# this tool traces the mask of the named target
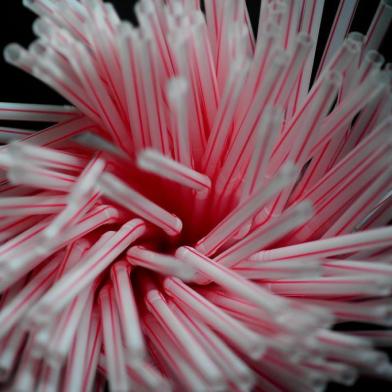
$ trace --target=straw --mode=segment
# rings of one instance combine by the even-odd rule
[[[2,197],[0,200],[0,216],[24,216],[28,213],[30,215],[41,215],[58,213],[60,211],[64,208],[66,204],[64,196],[60,195],[56,196],[37,196],[8,197]]]
[[[141,361],[146,356],[146,350],[143,335],[141,329],[134,290],[131,284],[130,275],[131,268],[127,262],[123,261],[120,261],[115,263],[111,269],[111,279],[113,286],[114,294],[117,304],[121,327],[124,338],[124,344],[132,363]]]
[[[392,322],[391,313],[392,309],[390,304],[381,302],[377,300],[371,300],[373,299],[357,302],[344,302],[337,300],[336,301],[332,300],[324,301],[326,300],[312,300],[307,300],[312,304],[325,307],[334,313],[335,316],[341,320],[364,322],[384,326],[390,326]]]
[[[19,356],[20,350],[25,342],[26,336],[26,332],[19,328],[13,328],[11,332],[6,335],[1,341],[0,370],[0,378],[1,382],[7,380],[11,373]]]
[[[107,196],[143,218],[161,228],[169,235],[175,236],[181,231],[182,223],[180,219],[171,214],[137,192],[114,176],[108,173],[104,173],[101,177],[99,183],[100,190]]]
[[[164,275],[174,275],[185,281],[191,280],[194,276],[194,270],[185,265],[178,259],[172,256],[156,252],[151,251],[140,246],[133,246],[126,252],[126,260],[133,265],[143,267],[155,271]]]
[[[170,303],[171,308],[177,316],[192,332],[203,347],[219,367],[225,376],[226,380],[241,388],[252,388],[256,382],[251,371],[246,365],[217,335],[202,324],[194,321],[187,317],[185,313],[173,303]]]
[[[225,152],[225,147],[230,135],[232,123],[235,115],[236,106],[240,104],[240,93],[247,75],[248,65],[246,62],[240,61],[236,61],[233,65],[230,72],[226,86],[222,94],[215,120],[212,127],[202,159],[202,166],[204,171],[212,178],[215,174],[217,164]]]
[[[204,324],[208,325],[216,331],[240,351],[244,354],[253,358],[258,359],[262,356],[265,348],[265,343],[262,337],[253,332],[232,317],[227,314],[194,290],[178,279],[174,278],[166,278],[164,282],[164,289],[174,300],[177,304],[187,312],[191,311],[193,315],[201,319]]]
[[[189,188],[201,192],[208,193],[211,187],[211,180],[206,176],[161,154],[157,151],[151,149],[147,149],[139,153],[137,160],[137,166],[141,169]]]
[[[98,310],[94,307],[91,317],[90,324],[88,332],[88,344],[87,349],[85,353],[84,376],[83,381],[83,390],[91,390],[95,377],[98,363],[99,355],[101,349],[102,335],[102,327],[100,317]]]
[[[392,19],[392,5],[391,1],[387,0],[382,0],[379,4],[370,26],[366,35],[364,45],[366,50],[375,49],[379,47],[383,40],[390,24]]]
[[[99,299],[101,314],[103,337],[103,343],[108,360],[107,362],[108,368],[108,380],[111,389],[115,391],[126,391],[130,387],[126,371],[124,351],[122,346],[121,337],[120,324],[117,311],[112,287],[108,285],[100,290]]]
[[[388,284],[388,280],[381,277],[365,277],[353,275],[355,276],[335,277],[306,278],[296,279],[282,279],[267,283],[266,286],[274,293],[286,296],[299,296],[304,297],[327,298],[352,297],[357,298],[377,296],[389,296],[392,290],[391,284]]]
[[[95,205],[101,193],[95,191],[95,184],[105,167],[105,162],[98,157],[93,158],[80,175],[75,182],[67,198],[67,205],[53,220],[46,228],[44,233],[48,238],[52,238],[62,231],[69,227]]]
[[[170,337],[169,333],[152,317],[145,316],[144,323],[147,335],[151,341],[154,349],[157,353],[160,359],[164,360],[165,365],[168,369],[168,373],[183,387],[191,390],[200,391],[207,388],[206,382],[193,366],[185,359],[184,355]]]
[[[1,126],[0,129],[0,143],[4,144],[20,140],[21,139],[34,133],[34,131],[27,129],[23,129],[8,127]]]
[[[11,143],[8,147],[7,152],[15,158],[12,159],[28,160],[34,165],[46,168],[68,171],[81,171],[85,165],[85,160],[74,155],[60,152],[56,150],[34,145],[24,142],[22,143]]]
[[[174,148],[174,156],[177,161],[189,167],[192,167],[192,152],[190,144],[190,140],[188,120],[188,109],[186,104],[188,97],[188,85],[186,79],[182,78],[173,78],[169,80],[167,87],[167,96],[171,112],[171,124]]]
[[[161,293],[155,289],[151,289],[146,294],[145,301],[149,309],[159,322],[165,331],[179,346],[188,360],[208,383],[212,385],[220,385],[222,382],[222,374],[216,365],[197,342],[193,335],[190,332],[175,315],[169,307]]]
[[[313,209],[311,203],[305,201],[287,210],[281,215],[279,215],[271,219],[267,224],[258,226],[242,239],[224,251],[214,258],[214,261],[223,266],[228,267],[232,267],[240,261],[271,244],[284,237],[293,230],[309,220],[313,214]]]
[[[282,189],[290,182],[295,172],[295,168],[290,165],[286,165],[271,183],[265,187],[262,185],[257,188],[254,193],[249,196],[229,214],[203,238],[197,242],[196,247],[199,251],[206,255],[212,255],[239,230],[244,224],[248,222]]]
[[[0,338],[5,336],[11,329],[24,315],[28,310],[41,296],[50,286],[53,282],[53,278],[55,274],[57,265],[50,263],[25,286],[12,301],[0,310],[0,319],[2,327],[0,333]]]
[[[339,4],[334,19],[322,57],[317,72],[317,76],[320,74],[324,67],[330,60],[334,53],[336,53],[350,29],[353,19],[355,13],[358,5],[358,0],[342,0]]]
[[[259,128],[255,137],[254,146],[254,152],[251,157],[243,185],[242,194],[242,199],[253,193],[256,189],[256,183],[258,186],[267,185],[268,181],[267,174],[268,163],[271,157],[272,149],[283,123],[283,114],[280,109],[267,107],[264,112],[260,122]],[[285,168],[291,163],[287,162]],[[294,178],[294,173],[292,175]]]
[[[233,271],[248,279],[255,280],[269,280],[306,277],[313,277],[321,275],[321,260],[319,263],[313,260],[310,264],[308,260],[294,259],[296,260],[282,261],[278,263],[270,262],[259,263],[256,265],[251,261],[244,261],[233,267]]]
[[[41,299],[39,304],[40,310],[36,310],[36,316],[47,318],[44,314],[45,310],[50,312],[57,313],[79,293],[85,288],[117,257],[133,242],[138,238],[145,233],[146,227],[143,221],[138,219],[134,219],[123,225],[114,235],[107,239],[103,238],[102,247],[92,252],[88,252],[83,261],[69,271],[51,287]]]
[[[274,314],[287,305],[285,301],[271,294],[267,291],[240,276],[214,260],[210,259],[188,246],[184,246],[177,249],[176,256],[201,273],[201,278],[212,280],[227,290],[234,293],[256,305],[262,309]]]
[[[0,120],[24,121],[53,122],[61,122],[80,114],[77,109],[71,106],[49,105],[25,104],[20,104],[1,102],[0,105]]]
[[[370,230],[323,239],[312,241],[305,243],[258,252],[251,257],[251,260],[257,261],[275,261],[299,258],[306,258],[313,259],[317,258],[348,254],[352,252],[367,249],[374,249],[387,246],[392,237],[392,228],[388,227],[383,227]]]

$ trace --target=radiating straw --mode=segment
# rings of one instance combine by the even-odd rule
[[[66,105],[62,106],[58,105],[21,104],[1,102],[0,105],[0,120],[24,121],[53,122],[60,122],[71,118],[80,114],[78,110],[74,107]]]
[[[133,265],[143,267],[155,271],[164,275],[173,275],[178,277],[185,281],[191,280],[194,275],[194,270],[185,265],[178,259],[172,256],[152,251],[140,246],[133,246],[126,252],[126,260]]]
[[[287,164],[272,182],[267,187],[261,186],[256,189],[254,193],[249,196],[229,214],[203,238],[197,242],[196,247],[199,251],[206,255],[210,255],[214,253],[240,229],[242,225],[243,225],[255,216],[263,207],[274,196],[290,182],[292,177],[296,171],[294,167]]]
[[[243,278],[224,266],[210,259],[188,246],[184,246],[177,249],[176,256],[181,259],[199,272],[203,283],[207,281],[211,280],[225,288],[227,290],[236,294],[241,297],[246,299],[260,308],[269,312],[273,315],[281,309],[285,308],[287,305],[286,301],[276,296],[272,295],[261,287]]]
[[[241,352],[255,359],[259,359],[262,355],[265,349],[265,344],[263,338],[232,317],[181,281],[175,278],[166,278],[164,281],[164,288],[166,293],[171,296],[178,305],[188,313],[189,311],[195,317],[200,319],[203,323],[209,326],[216,331]]]
[[[157,151],[151,149],[147,149],[138,154],[137,166],[141,169],[182,185],[200,192],[208,193],[211,187],[211,180],[206,176],[168,157],[163,155]]]
[[[110,173],[104,173],[101,177],[99,183],[99,187],[106,196],[122,205],[133,212],[139,215],[143,218],[163,229],[168,234],[173,236],[178,235],[182,228],[182,224],[181,220],[160,207],[145,197],[134,190],[129,186]]]
[[[285,260],[299,258],[306,258],[310,259],[348,254],[359,250],[374,249],[387,246],[392,239],[392,227],[383,227],[365,231],[353,233],[325,239],[321,239],[300,244],[263,251],[255,253],[250,259],[256,262]]]
[[[140,324],[135,295],[130,279],[130,275],[131,267],[126,261],[120,261],[115,263],[111,269],[111,279],[113,287],[119,315],[121,328],[124,338],[124,344],[131,361],[136,362],[143,360],[146,354],[145,344]]]
[[[166,302],[162,294],[156,289],[147,291],[145,300],[149,310],[153,314],[167,334],[177,343],[192,366],[198,371],[208,384],[215,385],[221,385],[222,381],[222,374],[215,364],[202,348],[191,333],[174,314]]]
[[[122,345],[121,336],[120,324],[112,287],[108,285],[100,290],[99,295],[99,299],[101,314],[103,337],[103,344],[105,349],[105,353],[108,359],[107,361],[108,371],[108,379],[111,389],[115,391],[126,391],[130,386],[128,383],[128,379],[126,370],[124,349]]]

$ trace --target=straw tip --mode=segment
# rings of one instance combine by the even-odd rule
[[[15,43],[11,43],[7,45],[6,45],[3,51],[3,55],[6,62],[12,64],[16,63],[19,59],[21,55],[22,51],[22,47],[19,44]]]

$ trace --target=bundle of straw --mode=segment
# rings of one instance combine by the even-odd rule
[[[27,0],[23,3],[39,16],[33,26],[37,38],[27,50],[14,42],[5,48],[5,60],[36,77],[67,99],[71,106],[0,103],[0,120],[49,122],[54,125],[37,132],[26,129],[0,127],[0,242],[0,386],[15,391],[100,391],[108,381],[109,391],[320,391],[331,381],[352,385],[359,373],[392,379],[392,366],[385,352],[375,347],[392,346],[392,336],[388,330],[344,332],[331,330],[336,323],[352,321],[387,327],[392,325],[392,227],[387,225],[392,217],[392,129],[391,68],[377,51],[392,19],[391,0],[382,0],[366,35],[349,31],[357,0],[341,0],[320,64],[313,66],[325,0],[262,0],[257,40],[254,38],[244,0],[204,0],[202,12],[200,0],[140,0],[136,6],[139,27],[120,20],[112,4],[97,0]]]

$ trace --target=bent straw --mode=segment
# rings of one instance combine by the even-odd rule
[[[214,257],[214,261],[219,264],[226,267],[232,267],[242,260],[248,257],[276,241],[283,238],[294,229],[301,226],[311,218],[313,214],[313,208],[310,202],[306,201],[286,210],[282,214],[272,218],[268,223],[255,228],[242,239],[221,253]]]
[[[197,242],[196,249],[207,256],[213,254],[226,242],[247,222],[252,218],[281,190],[291,182],[292,177],[296,174],[296,169],[289,164],[284,167],[272,182],[265,187],[261,185],[249,196],[234,209],[210,231],[207,235]]]
[[[321,257],[327,257],[347,254],[361,250],[381,248],[389,245],[392,238],[392,227],[383,227],[375,229],[323,239],[317,240],[295,245],[267,250],[255,253],[250,259],[256,262],[285,260],[298,258],[317,259]]]
[[[70,106],[29,104],[13,103],[0,102],[0,120],[24,121],[55,122],[60,122],[81,114],[75,107]]]
[[[265,343],[262,337],[249,329],[239,321],[235,319],[201,295],[185,284],[176,278],[166,278],[164,281],[164,288],[166,293],[172,297],[178,306],[187,312],[191,311],[194,316],[201,319],[201,321],[209,326],[225,338],[225,340],[235,347],[242,353],[255,359],[260,359],[265,349]]]
[[[161,228],[169,235],[174,236],[180,233],[182,226],[181,220],[160,207],[142,195],[137,192],[113,175],[109,173],[104,173],[100,178],[98,186],[101,191],[109,198],[124,206],[131,211],[139,215],[143,218]]]
[[[67,304],[79,293],[86,287],[114,260],[133,242],[146,232],[146,226],[144,222],[139,219],[134,219],[124,224],[113,236],[107,240],[103,239],[102,247],[93,251],[85,256],[83,262],[77,264],[52,286],[41,299],[39,303],[39,308],[36,309],[37,322],[40,317],[46,318],[45,311],[56,313],[62,309]]]
[[[146,304],[149,310],[154,316],[160,324],[161,326],[174,342],[176,342],[188,360],[192,365],[201,375],[209,385],[222,385],[222,374],[216,365],[206,353],[191,333],[174,314],[159,291],[155,289],[151,289],[146,293],[145,300]]]
[[[109,285],[107,285],[99,291],[99,299],[101,314],[103,337],[103,345],[105,349],[105,353],[108,359],[106,362],[108,367],[108,379],[110,387],[113,391],[127,391],[130,386],[128,383],[125,361],[125,354],[122,346],[120,324],[117,311],[116,303],[114,299],[113,288]]]
[[[123,334],[125,347],[132,363],[142,361],[146,354],[145,344],[141,328],[136,302],[134,290],[131,283],[130,276],[131,267],[126,261],[120,261],[115,263],[111,269],[111,279],[114,291],[115,300],[117,304],[121,328]]]
[[[194,275],[194,270],[185,265],[178,259],[172,256],[156,252],[151,251],[140,246],[133,246],[126,252],[126,260],[133,265],[143,267],[162,274],[171,276],[172,275],[176,276],[185,281],[188,281],[192,279]]]
[[[207,193],[211,190],[211,180],[206,176],[168,157],[163,155],[157,151],[150,149],[145,149],[138,154],[137,161],[137,166],[141,169],[159,176],[159,177],[164,178],[200,192]]]
[[[230,292],[234,293],[241,297],[246,299],[257,306],[273,315],[286,307],[287,305],[286,301],[276,296],[272,295],[261,287],[243,278],[222,265],[213,260],[206,257],[191,247],[184,246],[177,249],[176,256],[181,259],[200,273],[200,279],[205,284],[205,279],[213,281],[220,285]]]
[[[241,359],[227,346],[225,342],[221,339],[212,331],[204,325],[196,320],[189,318],[178,306],[173,303],[170,303],[171,308],[175,314],[192,333],[221,370],[227,381],[234,383],[237,387],[248,388],[248,389],[253,387],[255,383],[255,378],[251,371]]]

